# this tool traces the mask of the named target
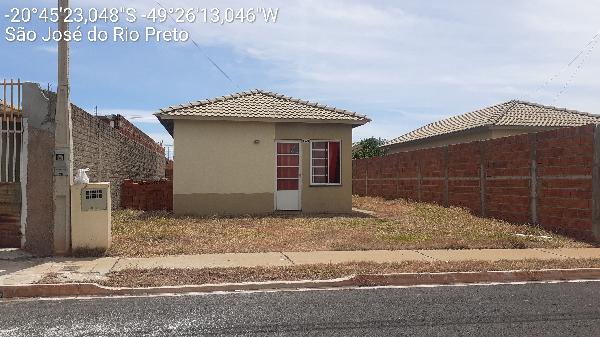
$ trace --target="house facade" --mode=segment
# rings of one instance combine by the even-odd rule
[[[175,214],[203,215],[222,214],[257,214],[278,211],[301,211],[307,213],[342,213],[352,211],[352,164],[351,160],[352,128],[370,122],[368,118],[351,112],[304,101],[265,91],[254,90],[247,92],[164,109],[155,115],[173,136],[175,149],[173,187],[173,209]]]
[[[515,100],[488,107],[461,115],[455,116],[426,125],[387,142],[383,146],[388,149],[388,154],[443,146],[506,137],[521,134],[550,130],[564,127],[583,126],[581,125],[600,123],[600,116],[583,112],[522,101]]]

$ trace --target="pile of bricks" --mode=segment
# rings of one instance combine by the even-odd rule
[[[173,207],[173,184],[172,180],[165,179],[157,181],[143,181],[137,182],[130,180],[125,180],[121,187],[121,208],[126,209],[131,209],[147,211],[162,211],[160,210],[172,211]]]
[[[600,169],[598,165],[600,158],[600,127],[593,125],[568,128],[496,139],[393,154],[387,156],[353,161],[353,193],[362,196],[377,196],[390,199],[401,198],[467,208],[479,215],[520,223],[538,224],[550,229],[586,239],[594,239],[594,233],[600,231]]]

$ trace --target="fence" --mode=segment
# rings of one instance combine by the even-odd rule
[[[22,98],[22,86],[20,80],[3,81],[0,85],[1,94],[0,105],[0,248],[19,248],[21,244],[20,218],[21,214],[21,187],[20,183],[21,159],[20,155],[23,142]]]
[[[600,127],[593,125],[560,129],[550,131],[400,153],[382,157],[353,161],[353,193],[362,196],[377,196],[390,199],[401,198],[467,208],[479,215],[520,223],[538,224],[549,229],[585,239],[593,239],[600,226],[600,176],[599,172],[600,152]]]
[[[20,169],[20,154],[22,143],[22,136],[23,130],[22,126],[21,87],[20,80],[15,83],[12,79],[9,83],[5,79],[1,85],[3,98],[0,102],[0,183],[14,183],[19,181]]]

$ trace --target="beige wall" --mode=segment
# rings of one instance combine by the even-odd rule
[[[493,139],[534,132],[550,130],[554,128],[543,128],[529,127],[527,128],[505,128],[483,129],[479,129],[433,139],[426,139],[422,141],[417,141],[404,144],[398,144],[389,147],[389,154],[443,146],[450,145],[459,144],[483,140]]]
[[[410,142],[411,143],[393,145],[389,147],[389,154],[417,150],[421,149],[439,147],[443,146],[471,142],[486,139],[492,139],[492,132],[486,129],[484,130],[479,130],[468,133],[463,133],[435,139],[427,139],[422,141]]]
[[[106,250],[110,248],[111,244],[111,204],[110,183],[90,183],[83,185],[73,185],[71,188],[71,236],[72,250],[75,251],[79,249],[97,249]],[[95,189],[101,189],[105,191],[106,204],[106,210],[90,211],[82,211],[82,191],[84,188]]]
[[[499,128],[491,130],[492,134],[492,139],[512,136],[521,134],[551,130],[557,128],[549,127],[533,127],[529,128]]]
[[[176,120],[174,125],[175,143],[174,182],[174,213],[192,215],[266,213],[274,211],[275,203],[275,140],[342,140],[342,186],[310,187],[310,143],[302,143],[302,212],[317,213],[325,212],[334,213],[351,211],[351,160],[352,126],[341,124],[270,123]],[[261,141],[255,145],[255,140]]]
[[[276,139],[283,140],[341,140],[342,146],[342,153],[341,158],[342,168],[342,182],[341,186],[310,186],[310,143],[302,143],[302,171],[303,175],[302,184],[301,199],[302,211],[306,213],[340,213],[351,212],[352,206],[352,126],[341,124],[317,124],[295,123],[279,123],[276,127]]]
[[[257,213],[272,211],[275,185],[274,147],[275,129],[274,124],[270,123],[176,120],[174,126],[175,141],[174,180],[174,213],[179,214]],[[267,198],[264,194],[271,194]]]

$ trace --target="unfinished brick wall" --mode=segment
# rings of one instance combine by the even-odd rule
[[[172,211],[173,205],[173,184],[172,180],[166,179],[158,181],[146,181],[136,182],[129,180],[125,180],[122,185],[121,192],[121,207],[124,209],[131,209],[149,211],[159,211],[161,210]]]
[[[168,179],[173,179],[174,169],[174,161],[172,160],[167,160],[165,170],[165,178]]]
[[[93,116],[76,106],[72,106],[74,158],[74,169],[90,168],[88,175],[91,181],[110,182],[113,208],[118,208],[121,200],[121,188],[123,181],[127,179],[138,180],[156,180],[164,178],[166,161],[164,149],[160,145],[155,143],[152,139],[130,123],[121,116],[114,116],[99,118]]]
[[[107,116],[98,116],[97,118],[112,128],[117,129],[124,135],[128,138],[142,145],[148,149],[155,152],[160,153],[164,156],[165,151],[163,147],[159,144],[155,142],[152,138],[143,132],[124,117],[120,115],[111,115]]]
[[[550,229],[586,239],[593,239],[600,226],[600,137],[599,126],[584,126],[441,147],[393,154],[388,156],[353,161],[353,193],[362,196],[378,196],[390,199],[399,198],[464,207],[479,215],[501,219],[517,223],[539,224]]]

